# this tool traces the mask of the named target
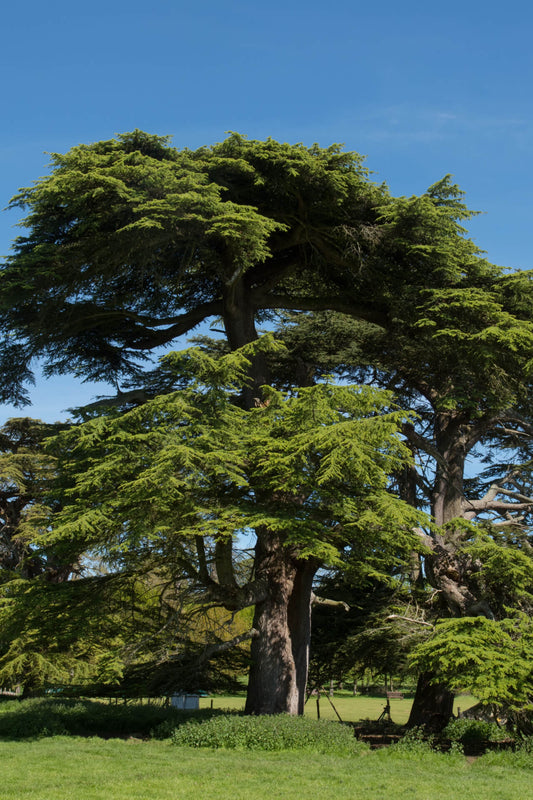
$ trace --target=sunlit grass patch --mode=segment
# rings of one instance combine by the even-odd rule
[[[413,758],[385,749],[359,757],[327,755],[292,751],[263,753],[225,750],[195,750],[154,741],[146,742],[55,737],[36,741],[0,743],[2,770],[1,800],[109,800],[233,800],[248,800],[252,797],[267,797],[275,800],[362,800],[370,797],[374,800],[458,800],[513,800],[530,796],[531,771],[502,762],[492,765],[483,758],[471,765],[464,758],[435,753],[419,754]]]

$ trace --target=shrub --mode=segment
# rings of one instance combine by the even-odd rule
[[[175,731],[172,737],[173,744],[182,746],[267,751],[292,750],[305,750],[319,753],[340,754],[352,754],[368,750],[368,746],[356,740],[352,728],[336,722],[323,720],[319,721],[303,717],[293,717],[286,715],[248,717],[233,715],[223,715],[203,723],[189,722]]]
[[[412,754],[416,756],[433,752],[433,747],[434,737],[427,735],[422,727],[414,727],[407,730],[402,738],[397,742],[390,746],[390,750],[392,754],[398,753],[402,755],[407,754]]]
[[[164,724],[167,728],[159,738],[167,737],[181,724],[193,718],[208,718],[218,712],[207,709],[200,711],[184,711],[158,705],[133,703],[126,705],[117,705],[87,700],[30,699],[22,701],[3,702],[0,708],[0,738],[18,739],[59,735],[84,735],[125,736],[129,735],[146,736]]]
[[[450,721],[441,734],[453,742],[459,742],[464,745],[471,744],[481,744],[485,742],[496,742],[508,739],[509,735],[507,730],[499,727],[496,723],[492,722],[462,718]]]
[[[224,709],[205,709],[190,711],[178,711],[174,710],[168,717],[154,727],[150,733],[151,737],[159,740],[164,739],[172,738],[176,730],[182,726],[187,724],[204,723],[215,717],[231,715],[242,715],[241,711],[236,710],[229,708]]]
[[[50,703],[41,703],[37,701],[30,700],[22,702],[16,701],[3,703],[0,715],[0,738],[18,739],[63,735],[69,733],[59,714],[55,714],[50,707]]]
[[[387,757],[398,758],[404,760],[417,760],[421,758],[435,758],[439,759],[445,757],[450,760],[455,759],[463,760],[463,747],[457,742],[453,742],[450,748],[443,757],[441,750],[440,741],[436,736],[428,735],[423,727],[416,727],[407,730],[402,739],[388,748],[382,757],[387,758]]]

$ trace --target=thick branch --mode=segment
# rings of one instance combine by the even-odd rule
[[[67,409],[70,411],[76,411],[80,410],[82,414],[89,412],[96,411],[103,408],[116,407],[132,404],[141,405],[153,397],[143,389],[135,389],[133,390],[124,392],[120,391],[116,396],[104,396],[99,398],[95,401],[78,409]]]
[[[213,656],[231,649],[242,643],[258,636],[258,631],[253,628],[248,631],[235,637],[230,640],[213,644],[207,645],[204,649],[199,658],[200,663],[208,660]]]
[[[233,541],[230,539],[226,541],[217,540],[215,546],[215,564],[218,582],[221,586],[228,587],[235,587],[236,583],[233,566]]]
[[[524,515],[518,515],[515,517],[507,517],[505,520],[491,521],[491,525],[498,528],[510,527],[519,525],[524,522],[525,518]]]
[[[533,504],[533,498],[529,496],[523,494],[519,491],[513,491],[501,488],[500,490],[500,494],[516,499],[519,502]],[[513,482],[515,486],[517,484]]]
[[[405,436],[413,448],[423,451],[432,458],[444,469],[447,467],[447,463],[445,459],[442,455],[429,439],[417,432],[411,422],[402,424],[402,432]]]
[[[465,514],[465,518],[470,519],[484,512],[495,512],[499,514],[505,514],[509,512],[523,511],[533,508],[533,503],[518,503],[514,504],[501,501],[492,501],[494,502],[487,503],[479,507],[474,511],[468,512]]]
[[[327,296],[298,298],[285,295],[275,295],[266,293],[261,290],[255,290],[252,295],[252,301],[255,309],[279,309],[301,311],[318,311],[331,310],[346,314],[358,319],[372,323],[385,328],[388,320],[385,311],[377,308],[373,310],[365,306],[358,306],[354,303],[348,302],[340,296]]]
[[[232,586],[223,586],[211,579],[205,587],[205,591],[198,597],[199,601],[207,603],[212,602],[231,611],[237,611],[254,605],[265,600],[268,596],[268,587],[265,581],[257,580],[251,582],[242,587]]]
[[[492,511],[499,513],[503,515],[509,512],[523,511],[533,508],[533,498],[528,497],[517,492],[513,492],[503,489],[498,484],[493,484],[482,498],[475,500],[464,500],[465,511],[464,515],[466,519],[471,519],[482,513]],[[500,494],[512,498],[516,498],[517,502],[513,503],[498,499]]]
[[[207,561],[206,557],[205,548],[204,538],[201,536],[195,536],[195,541],[198,559],[199,567],[198,574],[201,581],[205,584],[209,582],[209,574],[207,566]]]
[[[221,316],[223,312],[223,305],[222,301],[213,301],[200,305],[189,312],[180,315],[175,318],[177,321],[169,327],[162,330],[147,329],[143,330],[134,342],[128,342],[128,346],[132,349],[144,350],[154,348],[168,343],[180,336],[188,332],[207,318],[213,316]]]

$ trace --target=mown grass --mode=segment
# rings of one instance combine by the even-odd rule
[[[22,701],[15,700],[0,702],[0,738],[19,739],[43,736],[66,735],[119,737],[123,736],[146,737],[156,731],[157,738],[168,738],[176,727],[191,719],[206,719],[224,712],[242,710],[245,697],[228,695],[202,699],[200,711],[188,712],[163,706],[159,703],[141,704],[136,701],[118,705],[90,700],[70,700],[58,698],[38,698]],[[348,722],[378,718],[385,704],[384,698],[354,697],[346,693],[334,697],[333,702],[342,720]],[[392,719],[399,724],[406,723],[412,700],[391,700]],[[323,696],[320,702],[320,715],[322,720],[337,720],[337,716],[327,697]],[[316,721],[316,700],[312,697],[306,708],[306,719]],[[468,698],[461,698],[462,707],[468,707]]]
[[[166,742],[147,742],[60,737],[32,741],[0,743],[1,774],[0,800],[119,800],[249,800],[254,797],[267,797],[271,800],[364,800],[457,800],[512,800],[530,797],[532,770],[500,763],[492,764],[484,757],[471,764],[461,756],[387,750],[349,757],[300,752],[257,753],[222,750],[201,750],[173,746]]]
[[[174,735],[174,740],[104,739],[89,734],[104,723],[108,730],[122,726],[124,731],[158,711],[140,705],[118,706],[50,700],[0,704],[0,717],[9,736],[0,741],[0,762],[2,766],[0,800],[122,800],[206,800],[238,800],[257,796],[290,800],[349,800],[410,800],[486,800],[508,800],[528,797],[533,773],[533,753],[528,749],[515,753],[489,753],[471,764],[459,753],[444,754],[431,751],[429,745],[416,737],[375,753],[349,737],[347,728],[322,722],[319,726],[312,719],[268,718],[266,722],[253,717],[254,745],[261,744],[263,752],[251,748],[244,728],[250,721],[239,716],[217,717],[203,723],[201,742],[189,724],[186,736]],[[380,698],[344,698],[353,710],[371,715],[384,704]],[[82,726],[93,715],[84,737],[51,735],[54,716],[57,725]],[[270,729],[279,728],[280,723],[291,749],[276,750],[279,743]],[[225,709],[232,705],[232,697],[216,698]],[[213,716],[209,709],[191,717],[208,719]],[[44,719],[48,727],[37,731]],[[19,726],[9,735],[9,726]],[[255,741],[259,732],[261,743]]]
[[[334,693],[333,703],[343,721],[354,722],[367,719],[376,720],[383,711],[386,701],[385,697],[370,697],[362,695],[354,697],[348,690]],[[200,699],[200,708],[206,709],[210,707],[212,701],[214,709],[235,709],[240,710],[244,708],[245,699],[244,695],[223,695]],[[412,703],[412,698],[394,699],[390,700],[392,720],[398,724],[405,724],[408,719]],[[337,719],[335,712],[324,693],[320,698],[320,719]],[[457,707],[464,711],[477,702],[475,698],[468,695],[456,697],[453,713],[457,713]],[[316,697],[311,697],[306,704],[305,711],[306,716],[317,718]]]

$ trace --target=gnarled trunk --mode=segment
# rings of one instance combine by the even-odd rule
[[[468,447],[462,428],[461,418],[451,413],[436,414],[435,427],[435,439],[437,448],[443,460],[437,463],[432,502],[432,514],[437,525],[443,525],[455,518],[462,516],[464,492],[464,470]],[[441,535],[436,536],[432,554],[425,558],[426,573],[431,584],[439,591],[448,611],[457,616],[464,614],[467,606],[473,599],[461,580],[461,565],[455,554],[454,544]],[[415,695],[408,722],[408,727],[423,726],[434,731],[441,731],[452,717],[454,694],[444,685],[433,682],[436,676],[429,673],[422,673],[419,678]]]
[[[266,599],[256,604],[253,626],[256,632],[251,647],[252,662],[250,671],[245,714],[269,714],[286,713],[294,715],[303,714],[308,670],[311,621],[312,580],[318,567],[317,561],[299,559],[293,549],[284,546],[278,537],[268,531],[260,531],[256,548],[256,577],[265,581],[268,586]]]

